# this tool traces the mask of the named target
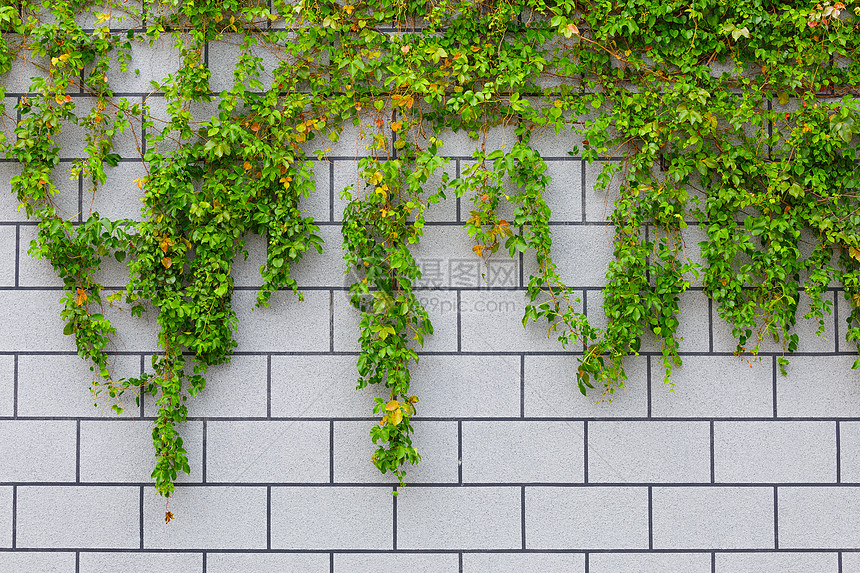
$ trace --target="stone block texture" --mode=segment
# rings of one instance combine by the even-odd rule
[[[736,344],[697,281],[681,298],[682,365],[666,384],[657,338],[645,334],[639,355],[625,359],[628,380],[611,395],[580,395],[574,380],[582,344],[563,348],[543,324],[521,325],[529,274],[537,266],[531,253],[511,258],[501,251],[483,267],[463,226],[471,207],[470,199],[450,197],[428,211],[424,242],[414,249],[425,276],[415,287],[435,326],[412,370],[412,390],[418,397],[414,442],[423,458],[417,467],[407,467],[406,488],[371,465],[373,404],[384,388],[356,390],[359,313],[351,306],[342,254],[343,188],[360,185],[356,160],[369,153],[357,127],[349,125],[326,157],[307,156],[317,189],[301,206],[320,224],[325,253],[312,252],[293,269],[305,301],[288,291],[274,293],[269,308],[253,307],[267,248],[263,237],[249,235],[232,268],[238,345],[230,362],[209,369],[206,389],[187,401],[189,420],[180,430],[192,464],[169,501],[157,496],[152,485],[154,400],[130,389],[114,401],[93,396],[89,388],[100,380],[79,357],[60,317],[62,286],[50,265],[27,255],[37,231],[9,190],[20,165],[0,157],[0,517],[0,573],[284,573],[860,573],[860,383],[851,366],[857,352],[846,336],[844,293],[832,288],[834,308],[820,338],[808,322],[798,320],[801,355],[791,357],[786,377],[778,372],[781,344],[763,343],[759,356],[733,355]],[[546,191],[557,267],[594,324],[605,324],[601,290],[613,251],[609,217],[623,181],[616,174],[604,190],[595,187],[602,169],[620,166],[621,157],[604,157],[593,164],[568,154],[580,136],[548,130],[532,135],[553,179]],[[141,219],[141,191],[133,181],[147,172],[139,142],[141,117],[115,142],[122,159],[93,196],[84,180],[70,175],[74,159],[84,154],[84,129],[70,124],[60,140],[62,160],[52,173],[63,217],[80,222],[94,210],[107,217]],[[177,70],[182,58],[166,34],[157,44],[133,43],[131,72],[112,71],[107,80],[131,102],[145,103],[158,131],[166,110],[164,94],[149,84]],[[139,376],[159,351],[155,310],[138,319],[110,309],[120,335],[109,353],[115,378]],[[448,176],[462,174],[476,148],[509,148],[516,137],[510,126],[491,128],[477,141],[462,133],[441,133]],[[230,88],[239,45],[230,39],[208,47],[212,92]],[[19,62],[1,80],[8,110],[28,91],[31,77],[45,74],[38,65]],[[693,221],[684,234],[685,255],[699,262],[703,228]],[[129,269],[113,262],[99,271],[105,285],[124,287]],[[76,89],[71,95],[78,113],[87,114],[95,100]],[[197,122],[213,112],[218,102],[191,106]],[[264,67],[277,65],[282,55],[261,49]],[[428,188],[441,183],[441,171],[429,178]]]

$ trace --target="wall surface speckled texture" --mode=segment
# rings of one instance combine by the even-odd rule
[[[659,347],[645,339],[642,355],[628,359],[629,382],[610,404],[579,395],[575,383],[576,353],[563,352],[539,325],[521,326],[530,259],[494,255],[482,270],[463,227],[470,203],[451,198],[431,210],[424,240],[415,252],[425,271],[420,297],[436,326],[414,370],[414,391],[419,397],[414,440],[424,460],[407,475],[408,487],[392,497],[395,480],[379,474],[370,462],[373,388],[355,391],[358,315],[348,302],[341,250],[339,190],[357,181],[357,157],[367,153],[357,129],[350,129],[315,168],[317,189],[305,206],[321,225],[326,252],[311,255],[295,270],[306,301],[288,292],[275,293],[269,309],[251,310],[265,248],[259,237],[248,237],[250,258],[234,263],[239,345],[229,366],[213,369],[203,395],[189,401],[190,421],[182,429],[192,468],[169,503],[176,520],[164,524],[165,503],[152,486],[151,401],[116,417],[105,403],[94,407],[88,388],[89,366],[79,359],[59,317],[60,284],[49,265],[26,254],[35,231],[8,190],[17,165],[0,160],[0,279],[0,571],[15,573],[241,572],[364,573],[562,573],[860,573],[860,381],[852,366],[855,345],[845,340],[845,303],[840,292],[830,291],[834,308],[822,337],[813,334],[817,325],[799,321],[800,346],[783,377],[778,371],[779,345],[766,345],[759,360],[735,357],[731,329],[718,318],[699,284],[682,297],[683,368],[674,372],[674,387],[664,385]],[[553,239],[562,278],[581,290],[583,305],[593,323],[601,323],[601,285],[612,252],[608,222],[613,193],[592,190],[601,166],[567,155],[577,138],[549,133],[534,137],[549,165]],[[56,176],[63,206],[76,220],[93,210],[115,217],[139,217],[139,190],[133,181],[146,172],[131,135],[118,142],[124,158],[94,198],[81,180],[68,180],[70,161],[82,152],[82,134],[70,127]],[[134,48],[141,77],[118,73],[111,81],[121,95],[148,104],[156,120],[165,110],[163,94],[149,93],[148,79],[164,77],[179,65],[176,54],[168,42]],[[116,312],[120,334],[112,366],[118,375],[140,374],[157,350],[153,313],[138,320]],[[236,46],[211,44],[206,55],[216,89],[227,87]],[[443,139],[450,174],[458,175],[479,143],[455,133]],[[20,65],[3,78],[10,110],[39,69]],[[128,271],[117,263],[104,269],[104,283],[121,288]],[[686,247],[694,258],[704,233],[694,224],[686,230]],[[499,127],[487,134],[488,146],[506,146],[514,134]],[[70,94],[81,114],[93,103],[85,93]]]

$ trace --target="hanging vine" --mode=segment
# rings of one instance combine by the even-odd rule
[[[680,364],[679,300],[698,274],[718,313],[732,325],[739,353],[757,354],[762,340],[775,337],[789,354],[800,342],[794,331],[801,291],[810,298],[808,317],[823,325],[831,304],[823,295],[836,280],[851,305],[848,339],[860,342],[860,250],[858,118],[860,2],[845,2],[596,0],[421,0],[259,2],[110,2],[96,9],[83,0],[48,0],[0,5],[0,73],[11,78],[29,66],[34,75],[6,116],[15,122],[15,140],[2,143],[7,157],[21,164],[11,188],[40,231],[29,252],[50,262],[65,283],[62,315],[82,357],[93,363],[96,393],[118,397],[128,388],[142,388],[155,397],[156,489],[168,497],[179,472],[191,470],[177,427],[188,415],[185,398],[204,390],[207,367],[227,362],[235,345],[231,266],[249,232],[265,236],[267,252],[257,304],[265,307],[274,292],[287,289],[302,297],[290,273],[310,248],[321,249],[320,230],[299,204],[315,192],[312,161],[323,161],[351,123],[361,134],[360,189],[346,190],[343,231],[346,264],[358,273],[350,299],[361,314],[357,386],[380,384],[387,390],[376,401],[373,464],[404,482],[406,464],[420,460],[411,442],[417,397],[410,391],[410,367],[432,326],[414,291],[421,272],[412,251],[422,236],[425,209],[451,192],[473,204],[466,226],[476,257],[534,256],[537,271],[528,278],[523,324],[539,322],[581,361],[573,377],[583,393],[594,387],[610,397],[625,381],[624,358],[638,352],[646,331],[655,334],[667,375]],[[575,133],[582,141],[567,152],[586,161],[623,156],[624,164],[609,162],[597,182],[604,189],[614,174],[622,181],[612,214],[614,255],[603,291],[604,328],[590,324],[553,260],[546,164],[531,142],[542,132]],[[144,193],[142,221],[111,221],[93,213],[63,213],[57,200],[58,137],[64,125],[77,124],[87,131],[84,157],[74,161],[69,174],[85,179],[93,194],[102,192],[108,171],[120,161],[113,139],[132,130],[135,117],[144,116],[137,142],[148,173],[136,182]],[[149,373],[137,379],[114,380],[108,368],[114,330],[102,306],[123,301],[138,315],[149,305],[157,315],[159,352]],[[116,96],[108,78],[133,74],[135,46],[172,46],[179,68],[165,78],[152,78],[157,94],[138,104]],[[476,140],[472,166],[433,189],[427,183],[445,162],[443,141],[458,131]],[[236,56],[231,88],[214,94],[207,54],[217,44],[231,46]],[[122,293],[105,294],[95,276],[108,256],[128,261],[132,279]],[[705,230],[701,269],[688,259],[684,246],[686,227],[694,221]],[[488,132],[503,128],[514,144],[488,150]],[[95,102],[87,114],[78,109],[81,91]],[[511,221],[498,215],[507,203],[515,209]],[[155,110],[163,95],[166,116]]]

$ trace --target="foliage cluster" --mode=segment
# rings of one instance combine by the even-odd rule
[[[680,362],[677,330],[680,297],[699,274],[720,315],[732,324],[740,352],[756,353],[764,336],[780,340],[788,353],[798,347],[794,327],[801,290],[812,300],[807,317],[822,320],[831,309],[823,294],[836,282],[850,301],[849,339],[860,341],[860,237],[857,94],[860,83],[860,1],[721,0],[414,0],[258,2],[246,0],[110,0],[95,7],[82,0],[28,0],[0,5],[0,73],[7,77],[33,70],[27,93],[16,93],[14,137],[3,143],[4,153],[22,166],[11,185],[26,213],[40,223],[30,254],[49,260],[65,282],[63,317],[81,355],[100,373],[94,392],[116,397],[129,388],[142,388],[157,398],[155,487],[169,497],[178,471],[189,471],[188,458],[175,426],[186,418],[185,396],[203,390],[207,366],[229,361],[237,319],[233,308],[231,266],[249,232],[265,236],[268,247],[257,304],[266,306],[273,291],[289,288],[302,297],[290,272],[310,248],[322,249],[318,228],[299,203],[315,191],[311,158],[322,160],[350,124],[357,127],[369,152],[359,163],[363,189],[344,189],[344,258],[359,277],[349,291],[361,318],[358,388],[377,383],[387,388],[374,409],[381,422],[371,430],[377,467],[404,480],[404,464],[420,459],[411,439],[417,397],[410,393],[410,366],[432,325],[413,288],[422,274],[411,249],[421,240],[426,207],[452,194],[473,204],[466,226],[478,258],[502,251],[536,257],[537,271],[529,278],[523,323],[541,322],[571,351],[583,350],[575,377],[582,392],[599,385],[609,396],[625,381],[624,356],[638,352],[646,329],[658,339],[667,375]],[[609,323],[602,329],[590,325],[553,261],[546,164],[530,142],[544,132],[575,133],[582,139],[568,153],[588,161],[623,155],[624,163],[607,162],[599,185],[622,181],[613,212],[615,258],[607,270],[603,307]],[[120,160],[113,140],[132,131],[142,116],[137,148],[148,174],[136,182],[145,194],[140,222],[64,213],[57,202],[58,137],[63,125],[76,124],[87,130],[85,154],[71,168],[96,194]],[[107,368],[112,328],[102,306],[123,301],[138,315],[150,304],[157,314],[160,348],[150,375],[114,381]],[[172,45],[177,71],[152,82],[152,92],[164,93],[166,120],[156,121],[153,96],[138,104],[114,93],[114,84],[132,76],[136,48]],[[474,162],[457,177],[442,175],[440,188],[427,187],[446,162],[443,141],[458,131],[475,139]],[[213,94],[206,54],[213,43],[231,46],[236,54],[232,88]],[[104,258],[128,260],[131,280],[123,291],[105,296],[96,276]],[[702,269],[690,261],[683,241],[689,222],[703,225]],[[486,149],[487,133],[506,129],[512,143],[503,149]],[[90,94],[93,108],[81,111],[69,90]],[[508,203],[515,213],[509,222],[499,215]]]

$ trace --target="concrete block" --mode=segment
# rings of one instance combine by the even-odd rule
[[[302,287],[341,286],[344,282],[346,267],[343,257],[343,241],[340,226],[322,226],[319,234],[324,240],[322,255],[314,249],[310,249],[298,264],[292,266],[291,275],[298,283]]]
[[[27,222],[27,214],[23,208],[19,209],[20,202],[18,200],[16,195],[10,192],[0,193],[0,222]],[[22,170],[21,166],[18,162],[4,161],[0,161],[0,188],[11,191],[11,182],[12,178],[21,174]],[[7,99],[7,110],[9,110],[8,97]],[[6,118],[0,117],[0,123]]]
[[[13,416],[15,412],[15,384],[14,357],[10,355],[2,355],[0,358],[0,417],[8,416],[9,417]]]
[[[146,312],[140,317],[132,316],[127,307],[105,307],[104,315],[118,331],[113,340],[114,346],[108,348],[112,351],[152,353],[161,351],[158,345],[158,332],[157,317],[158,311],[150,305],[145,305]]]
[[[329,479],[329,426],[328,422],[223,421],[207,423],[207,481],[219,483],[230,482],[261,483],[327,483]]]
[[[237,351],[271,352],[296,351],[327,351],[330,345],[329,322],[330,318],[329,293],[320,291],[304,292],[305,299],[302,303],[292,292],[280,291],[273,294],[268,308],[254,308],[257,293],[246,291],[238,291],[233,294],[233,303],[239,322],[235,338],[239,345]]]
[[[231,264],[230,273],[234,281],[234,287],[252,287],[259,288],[262,284],[260,267],[266,264],[267,250],[267,238],[254,233],[247,233],[242,239],[244,245],[237,245],[236,252]],[[291,276],[296,277],[291,271]],[[241,250],[247,251],[247,259],[246,253]],[[306,264],[302,262],[300,266]]]
[[[58,216],[68,220],[77,221],[81,211],[80,198],[81,179],[76,175],[71,175],[72,161],[62,161],[51,170],[49,178],[56,192],[52,198],[53,203]],[[10,195],[15,204],[13,208],[8,212],[11,217],[18,210],[19,203],[15,195]],[[15,218],[26,220],[26,210],[22,207]],[[38,222],[34,216],[31,220],[34,224]]]
[[[17,551],[15,552],[0,552],[0,569],[13,573],[24,573],[38,571],[42,573],[69,573],[75,571],[75,552],[35,552]]]
[[[711,573],[711,555],[707,553],[591,553],[589,557],[590,573],[654,573],[673,572],[696,573]]]
[[[82,552],[80,556],[80,573],[173,573],[179,571],[183,573],[203,573],[203,563],[202,554],[188,553],[130,553],[126,552],[116,553]]]
[[[330,176],[331,162],[327,161],[309,160],[310,168],[313,173],[315,188],[308,197],[300,199],[299,206],[307,215],[312,217],[317,222],[331,221],[330,212],[331,198],[330,194],[331,186]],[[334,216],[339,217],[336,212]]]
[[[576,380],[576,371],[579,365],[578,357],[557,355],[543,356],[525,356],[525,381],[524,412],[526,417],[586,417],[590,418],[619,417],[645,417],[647,413],[647,370],[645,357],[627,357],[624,362],[628,379],[621,388],[614,389],[613,393],[602,394],[603,388],[598,385],[585,396],[580,393]]]
[[[519,417],[520,405],[520,384],[519,361],[516,357],[500,356],[478,356],[450,355],[446,356],[424,356],[412,371],[412,382],[411,391],[421,399],[417,406],[417,414],[423,418],[431,417]]]
[[[608,222],[609,218],[614,210],[614,204],[620,197],[620,186],[624,179],[623,171],[615,171],[605,189],[596,189],[599,178],[605,169],[615,169],[607,165],[619,166],[621,159],[613,158],[607,161],[600,161],[593,163],[587,163],[585,167],[585,183],[584,187],[585,201],[585,207],[584,220],[590,222]]]
[[[356,365],[357,357],[352,355],[316,356],[272,356],[272,417],[305,417],[318,418],[363,417],[372,415],[373,399],[378,389],[370,388],[360,391],[355,390],[358,375]],[[419,403],[419,412],[424,410]]]
[[[116,420],[81,421],[80,477],[81,482],[151,483],[151,473],[155,466],[155,452],[152,440],[153,422],[141,420]],[[189,459],[191,474],[178,473],[177,483],[198,483],[202,482],[203,449],[202,445],[203,431],[202,422],[191,421],[177,426]]]
[[[448,291],[423,291],[416,292],[418,300],[427,311],[435,332],[425,338],[423,348],[415,343],[414,347],[421,352],[451,352],[457,350],[457,304],[456,293]],[[360,351],[359,337],[360,311],[351,306],[349,293],[345,291],[335,291],[334,298],[334,350],[338,352],[356,352]]]
[[[341,193],[347,190],[354,197],[363,196],[366,190],[365,183],[362,178],[358,160],[349,159],[339,159],[334,162],[332,183],[333,201],[332,205],[333,215],[333,221],[342,222],[344,210],[350,201],[341,198]]]
[[[0,226],[0,286],[10,287],[15,285],[15,276],[16,272],[15,265],[16,241],[16,227],[12,226]]]
[[[774,509],[772,488],[698,487],[654,487],[652,492],[653,514],[653,548],[658,549],[765,549],[774,547]]]
[[[0,468],[0,482],[75,482],[76,423],[71,421],[0,420],[0,456],[5,462]]]
[[[456,198],[453,189],[445,191],[445,198],[434,204],[429,204],[424,213],[425,220],[429,223],[438,222],[452,222],[456,221]],[[447,173],[450,181],[456,177],[456,163],[452,160],[445,164],[439,169],[430,174],[427,180],[422,186],[423,192],[421,196],[422,200],[426,201],[429,196],[442,189],[442,183],[443,173]]]
[[[464,553],[462,573],[585,573],[585,554],[556,553]]]
[[[860,519],[860,500],[857,487],[783,487],[778,489],[779,537],[780,548],[807,549],[822,549],[855,548],[860,544],[860,533],[856,526]]]
[[[210,366],[205,376],[207,382],[205,389],[192,399],[189,405],[189,416],[212,418],[225,417],[265,417],[267,410],[267,360],[265,356],[243,355],[234,355],[227,364]],[[147,402],[147,415],[154,411]],[[145,363],[149,365],[149,360]]]
[[[150,82],[154,81],[160,83],[170,74],[175,73],[182,65],[181,53],[174,45],[171,35],[165,35],[151,43],[149,39],[131,42],[131,59],[128,63],[128,71],[121,71],[119,66],[113,66],[106,76],[108,82],[116,92],[126,93],[133,92],[152,93],[158,91]]]
[[[350,201],[340,198],[341,192],[351,186],[350,192],[353,197],[363,196],[367,190],[365,182],[360,175],[359,162],[355,160],[345,159],[334,160],[333,215],[333,220],[339,222],[343,220],[343,212]],[[435,204],[429,205],[424,214],[426,222],[452,222],[456,220],[456,198],[453,190],[448,190],[446,194],[446,198]],[[428,197],[438,191],[442,184],[443,173],[447,173],[450,180],[456,177],[456,165],[454,161],[450,161],[428,176],[427,180],[422,186],[421,200],[427,201]],[[328,190],[328,179],[326,177],[326,186]],[[425,233],[429,228],[425,226]]]
[[[334,558],[334,573],[343,573],[359,572],[366,573],[388,573],[392,571],[407,571],[411,573],[433,573],[452,572],[458,570],[458,555],[451,553],[439,554],[361,554],[337,553]]]
[[[18,97],[0,97],[0,106],[2,106],[2,113],[0,113],[0,136],[6,143],[10,143],[16,139],[15,130],[17,126],[17,109]],[[5,79],[4,77],[4,88],[5,86]]]
[[[557,267],[560,279],[570,287],[604,287],[607,283],[606,274],[609,264],[614,258],[614,228],[607,226],[589,226],[576,225],[572,226],[552,226],[552,245],[551,254]],[[537,272],[537,262],[529,251],[524,258],[524,273],[527,283],[527,277]]]
[[[488,127],[486,131],[479,130],[468,132],[464,130],[454,131],[447,130],[435,133],[435,136],[443,142],[441,150],[442,154],[447,157],[472,157],[476,150],[485,149],[488,154],[497,149],[509,151],[517,140],[514,125],[504,125]]]
[[[528,298],[524,291],[462,291],[461,296],[461,349],[467,352],[520,352],[521,350],[555,352],[563,350],[555,334],[548,334],[546,324],[530,322],[523,329],[522,318]]]
[[[521,488],[510,487],[445,488],[424,487],[403,490],[398,498],[397,515],[397,549],[516,549],[521,547]]]
[[[854,552],[847,552],[842,554],[842,573],[860,573],[860,553]]]
[[[456,226],[429,226],[424,228],[424,235],[420,243],[413,249],[413,255],[423,274],[416,286],[433,289],[462,288],[477,288],[515,287],[519,286],[519,262],[517,258],[511,258],[501,249],[486,262],[477,256],[472,249],[474,243],[463,228]],[[434,290],[429,292],[422,292],[420,296],[429,296],[438,292]]]
[[[824,332],[820,335],[815,334],[819,326],[817,320],[806,320],[802,317],[809,311],[810,299],[804,293],[800,293],[797,314],[797,323],[792,331],[799,336],[797,352],[830,353],[835,352],[836,333],[835,328],[835,317],[831,314],[825,314],[824,319],[826,327]],[[732,334],[732,327],[724,320],[718,316],[715,303],[714,308],[714,351],[721,352],[736,352],[738,341]],[[783,341],[775,342],[771,336],[765,333],[759,347],[760,352],[783,353]],[[756,341],[755,332],[746,345],[747,350],[751,350]],[[826,300],[830,296],[825,294]]]
[[[544,194],[544,198],[551,211],[550,222],[577,222],[582,221],[582,162],[565,160],[554,161],[548,160],[545,174],[551,178],[551,182],[547,186]]]
[[[414,429],[413,444],[421,456],[421,461],[415,466],[408,465],[404,468],[407,472],[406,483],[454,483],[458,482],[457,433],[457,422],[420,420],[411,422]],[[334,426],[334,483],[397,483],[397,478],[390,473],[382,474],[370,461],[378,446],[369,439],[369,431],[376,421],[335,421]]]
[[[261,82],[265,90],[270,87],[274,78],[273,72],[284,60],[286,55],[282,46],[278,46],[270,42],[265,34],[258,34],[252,37],[256,39],[256,44],[247,49],[243,46],[245,34],[225,34],[217,41],[210,42],[208,48],[208,65],[211,72],[210,83],[210,89],[215,93],[232,89],[234,82],[233,71],[238,63],[242,53],[247,51],[251,56],[262,60],[263,71],[255,79]]]
[[[584,479],[584,447],[583,422],[510,421],[498,422],[468,421],[462,424],[463,481],[475,483],[581,483]]]
[[[840,440],[840,463],[841,481],[844,483],[860,483],[860,422],[839,422]]]
[[[12,525],[13,519],[13,486],[0,487],[0,521],[3,525],[0,531],[0,547],[5,548],[12,548],[12,535],[13,529]],[[2,564],[2,556],[0,558],[0,564]],[[0,553],[1,556],[5,553]]]
[[[259,288],[263,283],[259,268],[266,264],[266,255],[268,244],[266,238],[254,233],[247,233],[242,239],[243,245],[237,246],[236,253],[230,266],[230,274],[233,278],[233,287],[252,287]],[[289,274],[295,278],[294,273]]]
[[[393,499],[391,487],[273,487],[271,493],[271,548],[276,549],[393,549]]]
[[[664,385],[662,379],[663,367],[659,360],[652,360],[652,416],[661,418],[686,417],[742,417],[747,416],[768,417],[773,415],[772,394],[772,360],[765,358],[759,361],[751,361],[733,356],[684,356],[683,367],[674,369],[672,375],[673,386]]]
[[[708,422],[671,422],[649,421],[633,422],[598,421],[589,423],[588,444],[588,482],[621,483],[625,482],[644,483],[705,483],[710,481],[710,431]]]
[[[527,487],[525,504],[526,522],[526,548],[531,549],[648,549],[648,493],[646,487]]]
[[[569,158],[575,147],[582,149],[583,136],[572,129],[569,128],[557,133],[554,127],[536,129],[532,134],[530,141],[530,146],[538,152],[543,158]],[[566,114],[569,119],[574,120],[571,114]]]
[[[834,292],[836,312],[838,313],[838,320],[836,320],[837,332],[836,338],[838,351],[853,353],[858,350],[860,341],[856,340],[848,340],[849,329],[851,325],[847,322],[851,315],[852,303],[845,299],[844,291],[840,291]],[[841,283],[831,286],[841,287]]]
[[[206,573],[233,573],[237,571],[244,573],[279,573],[289,571],[300,571],[308,573],[330,573],[330,559],[328,553],[208,553]]]
[[[715,479],[716,483],[733,482],[749,483],[756,482],[784,483],[791,482],[808,483],[823,482],[834,483],[836,479],[836,424],[832,422],[788,422],[767,421],[763,422],[715,422],[714,427],[714,457]]]
[[[86,148],[88,144],[87,138],[92,132],[83,122],[83,118],[90,115],[97,108],[98,100],[89,96],[72,94],[72,101],[74,105],[74,115],[80,119],[80,124],[68,122],[63,122],[60,131],[55,140],[60,147],[60,157],[64,159],[79,158],[84,158],[89,156]],[[129,124],[122,133],[118,132],[112,137],[113,151],[124,158],[141,158],[138,148],[141,144],[140,139],[142,135],[141,116],[126,116]],[[101,113],[116,121],[116,114],[117,110],[114,103],[110,103]],[[132,105],[140,101],[138,97],[127,98]],[[84,181],[85,189],[92,181]]]
[[[106,167],[105,171],[107,178],[105,183],[93,194],[90,185],[85,180],[83,197],[84,203],[84,213],[98,212],[100,216],[111,220],[128,219],[139,221],[143,220],[142,213],[144,192],[134,180],[148,176],[144,162],[123,162],[114,167]]]
[[[851,368],[856,356],[793,356],[788,359],[787,376],[777,375],[777,414],[782,417],[854,417],[857,413],[853,406],[860,397],[860,387],[857,383],[856,374]]]
[[[679,342],[679,352],[690,352],[705,353],[709,351],[710,334],[708,304],[707,296],[700,291],[688,291],[679,295],[679,307],[680,311],[677,317],[679,322],[676,333],[676,338]],[[602,292],[589,291],[588,296],[587,314],[590,326],[605,329],[608,321],[603,308],[604,296]],[[645,325],[643,334],[641,338],[640,352],[662,353],[662,344],[658,337]],[[657,356],[651,360],[661,364],[661,357]],[[663,379],[663,371],[661,367],[658,378]]]
[[[144,549],[262,549],[266,547],[267,492],[265,487],[214,486],[188,487],[179,486],[170,500],[169,510],[177,517],[168,524],[164,523],[165,500],[157,494],[154,488],[149,487],[144,490]]]
[[[4,34],[4,39],[7,43],[10,52],[17,53],[18,57],[13,60],[11,68],[2,78],[7,93],[24,94],[30,92],[30,88],[33,78],[48,78],[47,70],[51,67],[50,58],[46,56],[42,57],[33,54],[29,47],[30,42],[25,40],[23,36],[16,34]],[[65,90],[70,93],[78,92],[78,85],[71,85]],[[27,50],[25,55],[23,50]]]
[[[133,549],[139,547],[139,487],[101,486],[18,486],[17,491],[17,548],[70,548]]]
[[[103,380],[88,369],[90,364],[76,355],[20,355],[18,361],[18,415],[24,417],[38,416],[77,417],[103,416],[111,418],[117,417],[110,407],[115,401],[106,396],[95,399],[90,389],[94,379]],[[109,366],[115,380],[140,375],[140,359],[136,355],[112,356]],[[123,416],[136,416],[140,411],[135,402],[136,389],[129,389],[119,398],[126,411]]]
[[[341,124],[342,129],[338,141],[333,143],[326,135],[317,138],[306,145],[306,154],[311,155],[315,150],[322,149],[327,150],[326,156],[330,158],[355,159],[372,155],[371,147],[377,134],[382,134],[390,140],[391,136],[390,124],[386,121],[382,128],[377,127],[369,118],[368,121],[357,125],[350,123]],[[383,111],[385,120],[390,112]]]
[[[37,259],[28,254],[32,242],[37,240],[38,230],[36,226],[20,226],[20,240],[18,248],[19,265],[19,285],[25,287],[63,287],[63,282],[47,259]],[[5,260],[11,263],[13,270],[13,285],[14,283],[14,254],[5,256]],[[3,229],[10,229],[14,231],[14,227],[3,227]]]
[[[716,553],[716,573],[805,573],[813,571],[824,573],[835,573],[839,570],[837,553],[800,553],[794,552],[772,553],[744,553]]]

